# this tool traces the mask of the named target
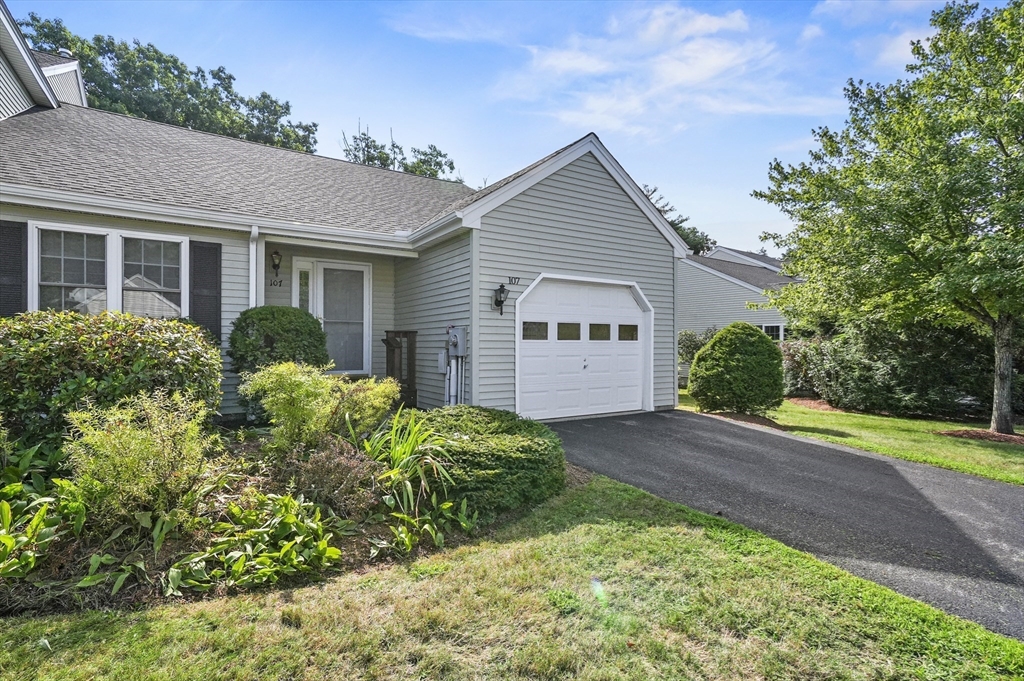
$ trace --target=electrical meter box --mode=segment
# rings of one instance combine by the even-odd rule
[[[448,338],[448,352],[450,357],[464,357],[467,351],[466,332],[466,327],[453,327],[450,332]]]

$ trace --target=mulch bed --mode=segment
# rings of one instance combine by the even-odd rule
[[[938,431],[936,434],[960,438],[1013,444],[1024,446],[1024,435],[995,433],[987,430],[977,429],[958,429],[960,430]]]
[[[830,406],[825,400],[820,399],[793,397],[791,398],[787,398],[787,401],[795,405],[804,407],[816,410],[834,412],[839,412],[843,410]]]
[[[727,412],[719,412],[717,413],[704,414],[710,416],[719,417],[735,421],[743,422],[779,430],[787,430],[783,426],[770,419],[765,417],[747,414]]]

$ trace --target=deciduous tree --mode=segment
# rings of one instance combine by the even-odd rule
[[[906,67],[910,78],[886,85],[850,81],[845,90],[850,109],[849,120],[841,132],[822,128],[814,132],[820,148],[811,152],[809,161],[795,166],[773,162],[769,169],[770,188],[753,195],[779,207],[795,221],[796,229],[787,235],[764,235],[787,253],[787,271],[804,277],[806,283],[771,293],[771,301],[788,315],[810,320],[816,317],[853,321],[878,315],[897,323],[920,318],[939,319],[949,325],[971,324],[994,337],[995,374],[991,430],[1012,434],[1013,329],[1024,308],[1024,0],[1015,0],[1002,9],[979,11],[978,4],[950,4],[932,15],[933,38],[913,44],[914,63]]]

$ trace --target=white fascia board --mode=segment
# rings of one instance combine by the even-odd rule
[[[727,247],[719,246],[715,246],[705,257],[711,257],[715,253],[719,251],[725,251],[736,257],[744,260],[754,266],[760,267],[777,273],[781,272],[781,268],[747,256]]]
[[[78,62],[76,61],[58,64],[40,68],[44,76],[49,76],[58,75],[70,71],[78,71]]]
[[[721,278],[749,290],[757,293],[762,296],[765,296],[764,290],[752,284],[740,280],[725,274],[714,269],[698,263],[691,259],[683,259],[682,262],[688,265]]]
[[[0,1],[0,26],[2,26],[4,35],[0,37],[0,45],[15,71],[28,91],[32,94],[34,102],[38,105],[58,108],[60,104],[52,88],[46,79],[39,66],[30,52],[23,36],[13,17],[4,2]],[[12,47],[17,56],[9,54]]]
[[[442,240],[466,227],[462,219],[462,212],[458,211],[447,216],[444,221],[436,221],[427,227],[417,230],[409,235],[409,241],[414,248],[423,248],[435,242]]]
[[[592,153],[626,193],[673,247],[676,258],[683,258],[692,252],[664,217],[654,206],[595,135],[591,133],[557,155],[501,188],[463,209],[462,216],[464,227],[478,228],[482,216],[588,153]]]
[[[375,235],[367,232],[278,220],[247,215],[138,201],[5,183],[0,183],[0,201],[42,208],[92,213],[112,216],[245,232],[250,232],[252,225],[258,222],[261,234],[268,236],[291,236],[316,240],[333,244],[360,245],[400,251],[411,251],[408,238],[388,234]]]

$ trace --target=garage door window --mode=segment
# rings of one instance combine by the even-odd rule
[[[522,335],[522,340],[531,340],[546,341],[548,337],[548,326],[547,322],[523,322]]]
[[[562,341],[577,341],[581,340],[581,323],[567,323],[561,322],[557,324],[557,340]]]
[[[589,325],[589,341],[611,341],[611,324],[592,324]]]
[[[638,325],[620,324],[618,327],[618,341],[639,341],[638,329]]]

